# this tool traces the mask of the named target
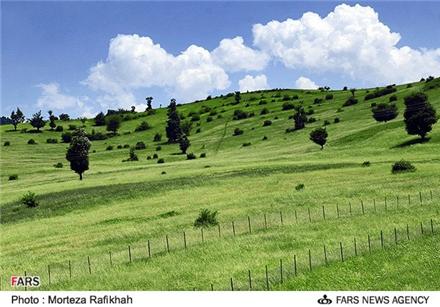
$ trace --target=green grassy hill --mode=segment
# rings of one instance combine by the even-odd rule
[[[2,289],[10,289],[6,282],[12,274],[41,274],[43,281],[42,289],[149,289],[162,290],[185,289],[229,289],[231,276],[236,281],[236,289],[246,288],[248,270],[264,281],[265,264],[275,270],[279,259],[291,260],[293,254],[301,255],[302,266],[306,266],[308,249],[320,249],[324,243],[337,248],[338,243],[350,244],[355,236],[364,240],[368,234],[376,236],[382,230],[389,232],[395,227],[401,232],[408,224],[414,234],[422,221],[428,231],[430,218],[439,225],[440,123],[434,126],[428,142],[421,143],[406,133],[403,121],[403,97],[415,91],[425,91],[434,107],[440,111],[440,78],[429,82],[421,82],[395,87],[399,117],[386,123],[377,123],[371,116],[371,103],[388,102],[389,95],[365,101],[363,97],[376,89],[360,89],[354,92],[359,104],[342,108],[351,91],[330,91],[274,90],[241,94],[241,102],[236,106],[232,95],[178,106],[178,111],[191,121],[190,111],[200,113],[200,121],[194,121],[190,136],[191,146],[188,150],[198,157],[188,161],[177,144],[167,145],[165,133],[166,109],[157,109],[154,115],[143,113],[130,114],[134,118],[123,121],[118,135],[101,141],[93,141],[90,153],[90,167],[81,182],[65,160],[67,144],[61,142],[61,132],[50,131],[47,124],[42,133],[32,133],[30,124],[22,124],[16,133],[9,124],[1,126],[1,144],[9,140],[10,146],[1,146],[1,252]],[[413,275],[425,265],[416,259],[418,255],[409,248],[407,257],[393,256],[393,251],[406,252],[395,248],[387,250],[390,256],[376,250],[364,260],[335,264],[303,275],[300,280],[282,284],[282,289],[316,289],[320,288],[361,289],[355,280],[342,278],[332,287],[321,279],[327,274],[342,274],[346,266],[363,270],[366,260],[379,267],[384,258],[391,259]],[[371,275],[362,282],[362,289],[376,289],[379,278],[384,289],[440,289],[440,284],[427,279],[425,284],[415,277],[401,283],[381,279],[380,275]],[[282,110],[285,102],[303,106],[317,120],[298,131],[286,133],[287,128],[293,127],[293,110]],[[218,210],[221,228],[205,229],[202,242],[200,230],[191,227],[202,208]],[[439,261],[429,244],[433,239],[438,249],[438,238],[424,239],[420,235],[407,245],[425,249],[424,259],[431,264]],[[310,130],[323,126],[326,121],[329,136],[324,151],[309,140]],[[391,174],[391,164],[402,159],[410,161],[418,169],[413,173]],[[132,146],[141,141],[147,145],[146,149],[136,151],[140,161],[126,162],[129,150],[122,145]],[[25,208],[19,200],[28,190],[37,194],[38,208]],[[84,122],[85,131],[105,132],[105,127],[95,127],[93,119]],[[242,120],[233,120],[233,112],[238,109],[255,115]],[[56,122],[67,131],[69,125],[84,125],[78,120]],[[147,121],[152,128],[138,133],[134,130],[143,121]],[[166,160],[162,165],[146,157],[155,155]],[[148,258],[146,240],[150,240],[152,259]],[[162,142],[153,142],[155,133],[162,133]],[[183,249],[183,230],[187,238],[188,250]],[[232,136],[235,128],[243,129],[243,135]],[[58,144],[45,143],[48,138],[58,138]],[[133,256],[131,264],[128,257],[128,245]],[[260,115],[262,108],[268,108],[269,114]],[[294,189],[299,184],[305,184],[303,191]],[[272,120],[271,126],[263,126],[264,120]],[[9,175],[18,175],[18,180],[9,180]],[[361,166],[364,160],[372,164],[368,167]],[[37,145],[26,144],[32,137]],[[333,99],[326,100],[325,95],[332,93]],[[87,257],[92,261],[90,275]],[[51,272],[51,284],[48,279],[48,265]],[[166,237],[171,251],[167,254]],[[63,162],[63,169],[53,166]],[[70,279],[68,261],[73,272]],[[111,144],[114,150],[105,150]],[[236,236],[232,231],[233,220]],[[338,219],[336,205],[340,210]]]

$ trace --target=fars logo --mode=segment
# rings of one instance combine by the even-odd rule
[[[39,287],[40,285],[40,277],[38,276],[11,276],[11,286],[14,287]]]

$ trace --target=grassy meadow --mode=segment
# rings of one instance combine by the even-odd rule
[[[375,89],[359,89],[354,92],[359,104],[342,107],[351,92],[339,90],[274,90],[241,94],[241,102],[235,105],[233,96],[219,97],[178,106],[177,110],[188,120],[190,112],[200,112],[200,120],[193,122],[188,150],[198,157],[189,161],[180,152],[178,144],[166,144],[165,126],[166,108],[157,109],[153,116],[139,111],[132,119],[123,121],[117,136],[92,142],[89,158],[90,165],[82,180],[71,170],[65,156],[68,144],[61,142],[61,132],[51,131],[47,124],[40,133],[33,133],[30,124],[21,124],[16,132],[11,125],[1,125],[1,216],[0,261],[2,290],[11,289],[7,281],[11,274],[33,274],[42,276],[42,290],[211,290],[229,290],[232,277],[235,289],[248,289],[248,269],[253,274],[256,290],[265,290],[265,265],[269,268],[271,290],[307,290],[326,289],[349,290],[440,290],[440,238],[434,234],[440,234],[440,124],[435,125],[423,144],[405,132],[403,97],[415,91],[425,91],[432,105],[440,112],[440,79],[434,79],[430,89],[425,81],[397,86],[398,117],[386,123],[377,123],[371,116],[371,103],[388,102],[389,95],[365,101],[364,96]],[[293,110],[281,110],[286,100],[312,111],[316,122],[306,124],[305,129],[286,134],[286,128],[293,127]],[[201,231],[193,227],[194,221],[203,208],[218,211],[220,226]],[[325,124],[329,138],[324,150],[309,140],[310,131]],[[391,174],[391,164],[402,159],[410,161],[417,169],[414,173]],[[69,125],[83,126],[86,131],[105,131],[105,127],[95,127],[92,118],[83,123],[79,120],[57,121],[67,131]],[[128,158],[129,148],[117,149],[118,144],[134,146],[139,140],[148,145],[146,149],[136,151],[140,161],[121,162]],[[27,208],[19,200],[28,191],[36,193],[39,207]],[[240,120],[232,120],[235,109],[255,113],[253,117]],[[280,258],[286,265],[285,281],[281,283],[277,274]],[[297,254],[299,275],[292,276],[292,256]],[[339,242],[345,246],[347,261],[339,262]],[[329,264],[325,265],[322,256],[322,244],[328,245]],[[136,126],[146,120],[152,128],[135,133]],[[355,237],[359,240],[359,256],[355,257],[352,245]],[[146,157],[155,155],[166,160],[162,165]],[[385,249],[380,248],[380,230],[385,234]],[[309,272],[308,251],[313,255],[313,271]],[[374,249],[369,253],[366,241],[369,234]],[[333,99],[314,102],[331,92]],[[235,128],[243,129],[243,135],[232,136]],[[153,138],[156,133],[162,134],[162,140],[154,143]],[[45,143],[48,138],[58,138],[58,144]],[[187,249],[183,248],[183,231],[187,240]],[[262,108],[268,108],[269,114],[260,115]],[[264,120],[272,120],[271,126],[263,126]],[[394,241],[394,227],[398,236],[397,247]],[[35,145],[26,144],[31,138],[37,141]],[[18,175],[18,180],[9,180],[10,175]],[[304,183],[304,190],[294,189]],[[63,168],[53,167],[61,161]],[[148,256],[148,239],[152,256]],[[406,226],[411,234],[408,242]],[[371,166],[361,166],[368,160]],[[114,150],[105,150],[111,144]]]

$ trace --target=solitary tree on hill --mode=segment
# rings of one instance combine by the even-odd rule
[[[121,117],[118,115],[111,115],[106,118],[106,129],[107,131],[111,131],[115,135],[117,131],[120,127],[121,123]]]
[[[43,118],[41,114],[41,111],[38,112],[34,114],[33,115],[30,121],[30,123],[33,127],[37,129],[37,131],[40,131],[40,128],[44,127],[46,123]]]
[[[310,140],[317,144],[321,146],[321,150],[322,150],[327,140],[328,134],[325,128],[318,128],[310,132]]]
[[[89,169],[89,165],[88,152],[91,146],[90,142],[86,135],[85,131],[79,127],[72,135],[71,142],[66,154],[66,159],[70,162],[70,166],[73,171],[79,174],[80,180],[82,180],[82,175],[85,171]]]
[[[152,110],[153,109],[152,106],[153,97],[146,97],[147,105],[146,111]]]
[[[50,121],[49,125],[52,131],[53,130],[57,127],[55,126],[57,126],[55,122],[56,118],[56,117],[51,110],[48,111],[49,117],[49,121]]]
[[[183,154],[186,154],[187,150],[190,146],[190,141],[185,134],[183,134],[179,141],[179,146]]]
[[[166,134],[168,139],[168,143],[175,143],[179,141],[182,135],[182,132],[180,124],[180,118],[178,113],[177,110],[176,100],[175,99],[171,99],[170,105],[168,107],[168,117],[166,129]]]
[[[104,126],[106,124],[105,120],[105,116],[103,112],[101,112],[97,114],[94,119],[95,121],[95,125],[98,126]]]
[[[372,107],[373,118],[377,121],[380,122],[386,122],[393,119],[397,117],[398,113],[398,110],[396,105],[394,104],[380,103]]]
[[[307,117],[303,107],[298,107],[297,106],[296,111],[293,117],[295,124],[294,128],[297,130],[303,129],[305,126],[305,122],[307,121]]]
[[[12,124],[14,127],[15,132],[17,129],[17,125],[24,122],[25,118],[21,110],[17,107],[17,109],[16,111],[12,111],[10,118],[11,118]]]
[[[404,119],[406,127],[408,134],[413,135],[419,135],[424,141],[426,134],[432,130],[432,126],[437,122],[436,111],[430,103],[429,104],[428,98],[425,93],[419,92],[407,96],[403,99],[406,107],[404,114]]]
[[[236,105],[237,104],[239,104],[241,100],[240,91],[236,91],[234,97]]]

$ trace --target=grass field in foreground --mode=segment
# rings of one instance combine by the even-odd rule
[[[150,289],[161,290],[184,289],[207,289],[211,283],[227,289],[231,277],[241,281],[250,269],[256,268],[255,274],[263,276],[264,265],[277,262],[280,257],[290,258],[292,252],[307,253],[308,248],[320,249],[323,241],[333,244],[343,241],[350,245],[354,236],[364,237],[393,226],[403,229],[407,225],[438,218],[440,159],[440,125],[435,125],[427,143],[417,143],[417,138],[406,134],[402,117],[404,96],[415,90],[423,90],[426,83],[397,86],[399,117],[387,123],[377,123],[371,118],[370,103],[388,100],[389,96],[363,101],[368,89],[356,91],[357,105],[340,108],[351,92],[333,90],[334,99],[314,104],[315,98],[323,98],[326,94],[319,91],[284,90],[242,94],[242,103],[232,106],[233,97],[225,97],[179,106],[178,110],[188,118],[188,113],[207,105],[218,113],[207,123],[208,113],[202,113],[200,121],[194,123],[189,152],[206,153],[207,157],[190,160],[179,154],[178,146],[151,141],[156,132],[164,133],[166,110],[161,109],[151,116],[139,112],[139,118],[123,122],[118,136],[92,143],[89,170],[82,181],[70,170],[65,160],[66,143],[46,144],[46,138],[60,138],[60,133],[45,128],[42,133],[11,132],[11,126],[1,126],[1,141],[11,141],[11,146],[1,146],[1,211],[0,266],[3,280],[12,273],[39,272],[45,279],[48,264],[53,264],[53,281],[49,287],[44,279],[43,289]],[[202,207],[219,211],[219,222],[227,226],[235,219],[240,235],[234,239],[231,235],[212,241],[217,229],[206,231],[206,244],[196,244],[186,251],[179,249],[167,255],[159,255],[148,263],[144,262],[146,239],[151,240],[155,250],[164,250],[164,235],[169,234],[171,248],[181,245],[182,230],[189,230]],[[294,133],[285,133],[285,129],[294,125],[288,118],[294,111],[282,111],[283,97],[287,95],[299,94],[299,99],[290,102],[313,108],[317,121]],[[246,236],[246,216],[252,216],[261,226],[263,213],[270,213],[275,224],[279,210],[284,213],[287,225],[254,232]],[[331,123],[327,127],[329,140],[324,151],[307,139],[311,129],[321,126],[326,119]],[[301,212],[303,221],[308,208],[316,216],[320,216],[323,204],[328,208],[329,220],[295,225],[290,222],[295,211]],[[409,194],[412,198],[411,207],[374,213],[372,207],[374,198],[382,210],[385,196],[394,207],[397,195],[404,205]],[[137,151],[139,162],[122,162],[128,155],[128,149],[116,149],[116,145],[133,144],[144,141],[148,149]],[[391,164],[403,158],[410,161],[417,167],[416,172],[396,175],[391,174]],[[40,204],[38,208],[25,208],[18,200],[28,190],[35,192]],[[358,212],[351,218],[335,219],[335,205],[340,204],[346,216],[349,200]],[[423,268],[421,262],[397,259],[396,265],[411,272]],[[431,103],[440,110],[440,86],[426,91]],[[235,108],[255,113],[254,117],[239,121],[231,120]],[[143,132],[134,132],[135,127],[145,119],[153,128]],[[66,264],[70,259],[74,269],[72,281],[66,282]],[[87,255],[100,274],[89,275],[87,268]],[[108,270],[108,251],[114,252],[115,269]],[[134,263],[126,265],[128,244],[132,246]],[[354,289],[351,281],[341,279],[339,289]],[[85,124],[85,130],[104,131],[104,127],[94,127],[90,119]],[[145,157],[154,153],[165,159],[165,165]],[[430,205],[416,206],[419,191],[423,191],[423,201]],[[188,236],[191,244],[200,238],[197,230],[190,230],[195,233]],[[361,198],[366,205],[366,216],[359,215]],[[362,287],[374,287],[376,281],[367,278]],[[244,135],[231,136],[236,126],[244,130]],[[59,122],[66,130],[68,124],[80,125],[79,121]],[[262,122],[267,119],[273,120],[271,126],[263,127]],[[295,191],[295,185],[305,184],[305,190]],[[269,108],[270,114],[259,115],[263,107]],[[53,167],[57,161],[65,165],[61,170]],[[18,181],[9,181],[8,176],[18,174]],[[37,145],[27,145],[29,138],[35,138]],[[371,161],[371,167],[361,167],[363,161]],[[394,289],[394,283],[388,282],[383,288]],[[430,202],[429,190],[434,191],[434,200]],[[113,145],[115,150],[104,150],[108,145]],[[202,131],[195,134],[198,122]],[[330,266],[327,270],[338,270],[337,266]],[[251,142],[251,146],[243,147],[244,142]],[[333,123],[338,116],[340,123]]]

